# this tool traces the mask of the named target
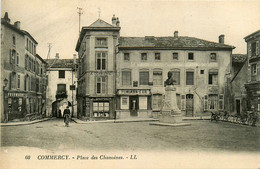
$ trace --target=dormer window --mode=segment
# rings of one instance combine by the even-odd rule
[[[107,47],[107,38],[96,38],[96,47]]]

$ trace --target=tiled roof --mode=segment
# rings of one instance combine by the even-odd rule
[[[5,25],[11,29],[17,32],[18,33],[20,33],[22,35],[26,35],[34,41],[34,43],[38,44],[38,42],[32,37],[30,33],[24,30],[19,29],[17,28],[13,25],[5,20],[6,19],[1,18],[1,24]]]
[[[149,36],[147,37],[120,37],[119,42],[121,48],[173,48],[177,49],[188,48],[194,48],[198,49],[209,48],[217,48],[232,49],[236,47],[234,47],[229,45],[213,42],[208,41],[192,37],[183,36],[175,37],[157,37]]]
[[[72,59],[44,59],[47,64],[48,69],[49,67],[54,68],[74,68],[73,64],[74,60]]]
[[[88,27],[114,27],[110,24],[109,24],[106,22],[100,19],[97,20]]]
[[[245,54],[232,54],[232,62],[240,63],[244,63],[247,59],[247,55]]]

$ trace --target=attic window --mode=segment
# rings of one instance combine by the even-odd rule
[[[188,60],[194,60],[194,53],[188,53]]]
[[[12,39],[13,45],[16,45],[16,38],[13,34]]]
[[[99,47],[107,47],[107,38],[96,38],[96,46]]]
[[[146,61],[147,59],[147,53],[141,53],[141,59],[142,61]]]
[[[65,70],[59,70],[59,78],[65,78]]]
[[[215,62],[216,60],[216,53],[211,53],[210,56],[210,60],[211,62]]]

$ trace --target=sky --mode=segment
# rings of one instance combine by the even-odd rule
[[[111,24],[111,19],[114,13],[119,18],[121,29],[120,36],[173,36],[174,31],[178,30],[180,36],[185,36],[194,37],[214,42],[218,42],[218,35],[225,34],[225,43],[236,47],[232,53],[237,53],[246,54],[246,45],[244,37],[260,29],[260,0],[220,1],[205,1],[191,0],[187,1],[167,0],[76,0],[1,0],[1,18],[7,11],[12,24],[16,21],[21,21],[21,29],[28,31],[34,37],[38,43],[37,52],[43,59],[46,59],[48,54],[48,43],[52,44],[50,55],[53,59],[58,52],[62,59],[73,58],[73,54],[76,54],[75,48],[79,34],[79,22],[78,7],[83,8],[83,13],[81,16],[81,26],[88,26],[99,18],[99,8],[100,10],[100,18]]]

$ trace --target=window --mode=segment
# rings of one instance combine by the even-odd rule
[[[20,75],[18,75],[17,78],[17,88],[20,89]]]
[[[257,64],[252,64],[251,69],[251,71],[252,75],[256,75],[257,73]]]
[[[12,89],[16,89],[16,83],[17,85],[16,78],[16,73],[14,72],[13,71],[10,75],[10,88]]]
[[[16,51],[14,50],[10,50],[10,63],[15,64],[16,55]]]
[[[180,85],[180,71],[178,70],[173,70],[172,72],[172,76],[175,81],[175,83],[176,85]]]
[[[219,95],[219,109],[222,110],[224,109],[224,96],[223,95]]]
[[[16,38],[13,34],[12,39],[13,46],[14,45],[16,45]]]
[[[125,85],[131,85],[131,71],[122,71],[122,83],[123,87]]]
[[[216,62],[216,53],[211,53],[210,56],[210,61],[212,62]]]
[[[93,102],[93,116],[96,117],[109,117],[109,102]]]
[[[107,47],[107,38],[96,38],[96,46],[99,47]]]
[[[256,42],[254,42],[251,44],[251,48],[252,56],[256,56],[256,46],[257,48]]]
[[[194,53],[188,53],[188,60],[194,60]]]
[[[124,61],[130,61],[130,57],[129,53],[124,53]]]
[[[97,77],[97,78],[96,93],[99,94],[105,94],[106,92],[106,77]]]
[[[194,72],[186,72],[186,85],[194,85]]]
[[[96,55],[96,69],[99,70],[106,70],[106,57],[107,53],[105,52],[97,52]]]
[[[149,72],[140,72],[139,75],[139,84],[142,85],[148,85],[149,83]]]
[[[19,65],[19,53],[17,53],[16,60],[16,64]]]
[[[147,53],[141,53],[141,59],[142,61],[146,61],[147,59]]]
[[[218,83],[218,73],[216,72],[209,72],[209,79],[208,84],[211,85],[217,85]]]
[[[161,60],[160,53],[155,53],[155,60]]]
[[[162,85],[162,72],[160,71],[154,71],[153,74],[153,85]]]
[[[59,78],[65,78],[65,70],[59,70]]]
[[[152,102],[153,106],[152,109],[155,110],[161,110],[162,106],[162,95],[160,94],[156,94],[152,96]]]
[[[208,99],[209,109],[212,110],[216,110],[218,107],[218,96],[214,94],[210,95],[209,95]]]
[[[29,40],[27,38],[26,49],[29,50]]]
[[[204,74],[204,70],[200,70],[200,74]]]
[[[57,84],[57,93],[66,93],[66,84]]]
[[[173,60],[178,60],[178,53],[173,53]]]

